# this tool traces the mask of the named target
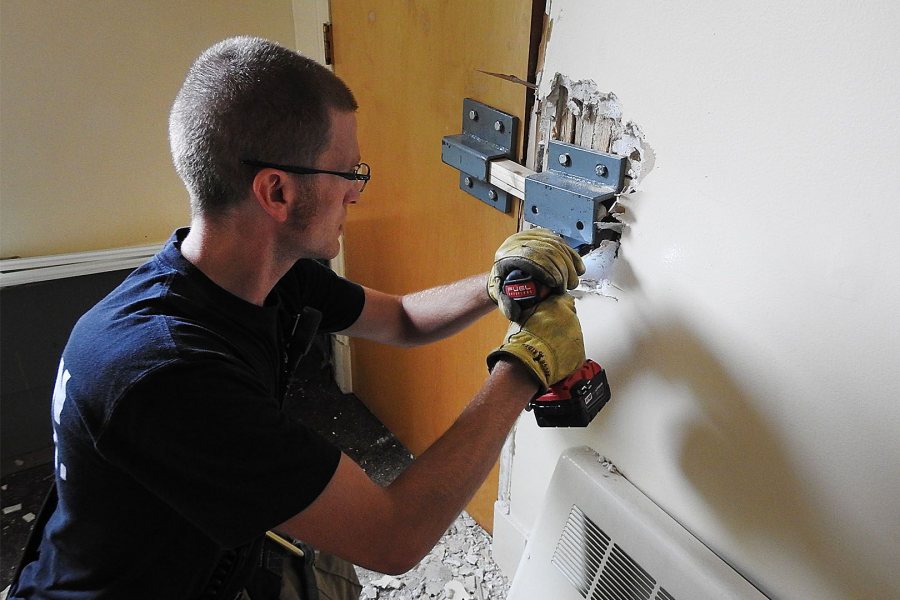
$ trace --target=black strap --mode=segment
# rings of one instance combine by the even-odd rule
[[[287,326],[283,333],[283,363],[279,386],[279,398],[280,406],[283,406],[290,382],[302,358],[307,354],[313,343],[322,319],[322,312],[310,307],[303,307],[299,313],[294,315],[286,322]]]
[[[301,600],[320,600],[314,568],[316,554],[313,548],[297,540],[289,539],[279,534],[283,541],[298,548],[301,552],[291,551],[267,538],[265,542],[259,567],[244,587],[251,600],[279,598],[297,598]]]
[[[251,543],[224,553],[199,598],[203,600],[233,600],[253,577],[259,566],[265,537],[259,537]]]
[[[29,535],[25,548],[15,571],[10,589],[10,596],[12,597],[17,588],[21,574],[26,565],[38,559],[40,546],[43,534],[50,517],[56,509],[58,502],[58,497],[56,485],[54,479],[45,497],[40,510]]]
[[[300,313],[295,318],[293,329],[290,336],[287,348],[288,358],[288,377],[292,376],[300,361],[308,352],[314,340],[322,319],[322,312],[310,307],[304,307]]]

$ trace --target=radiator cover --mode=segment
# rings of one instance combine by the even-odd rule
[[[508,600],[629,600],[766,599],[764,595],[648,498],[589,447],[567,449],[558,461],[543,506],[516,572]]]

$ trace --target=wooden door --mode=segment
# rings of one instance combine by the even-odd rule
[[[352,88],[360,105],[358,120],[363,159],[371,165],[373,177],[358,205],[352,207],[344,238],[346,276],[367,286],[396,294],[414,291],[489,270],[497,245],[517,228],[517,215],[500,213],[459,190],[458,172],[441,162],[441,137],[461,132],[463,98],[470,97],[522,118],[525,110],[527,88],[478,72],[478,70],[528,77],[532,0],[372,1],[331,0],[335,72]],[[500,343],[506,325],[500,314],[493,314],[459,335],[439,343],[416,349],[397,349],[356,340],[352,344],[353,390],[415,455],[422,452],[446,430],[486,378],[485,355]],[[467,509],[486,529],[491,530],[493,505],[497,494],[497,467]]]

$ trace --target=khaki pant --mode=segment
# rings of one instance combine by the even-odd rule
[[[362,588],[353,565],[347,561],[333,555],[316,551],[316,559],[314,568],[320,600],[359,600]]]
[[[316,550],[312,570],[316,580],[316,587],[318,591],[318,600],[359,600],[362,587],[359,582],[354,568],[352,564],[338,557]],[[280,594],[276,600],[317,600],[304,597],[302,583],[303,573],[297,572],[304,567],[297,561],[287,561],[283,564]],[[263,600],[250,597],[245,590],[236,600]]]

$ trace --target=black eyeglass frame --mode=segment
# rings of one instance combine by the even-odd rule
[[[318,169],[306,167],[279,164],[249,159],[242,159],[240,162],[245,165],[262,168],[271,168],[281,170],[295,174],[303,175],[322,174],[328,174],[338,176],[351,181],[359,181],[363,182],[359,192],[363,191],[371,177],[371,170],[367,163],[361,162],[355,166],[354,171],[346,172]],[[364,167],[368,172],[359,174],[359,170]]]

